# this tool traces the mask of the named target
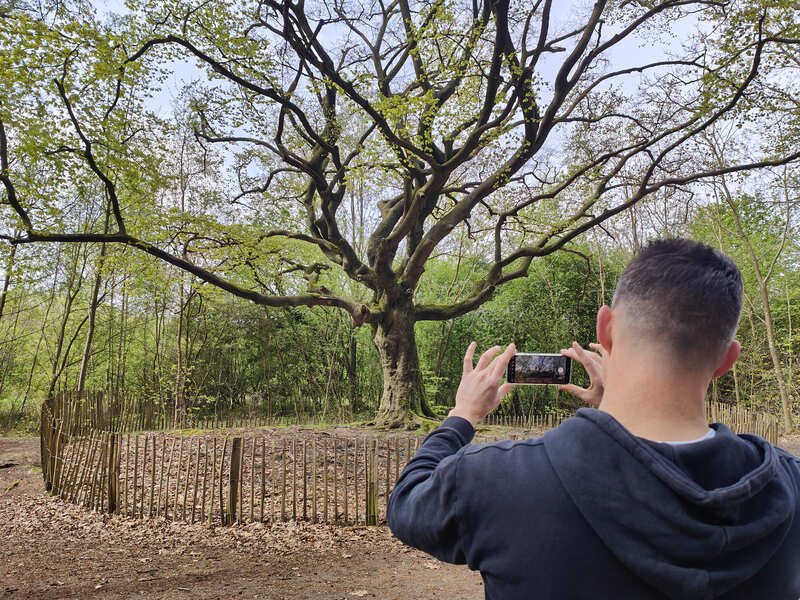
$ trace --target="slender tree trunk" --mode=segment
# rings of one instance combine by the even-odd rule
[[[3,353],[3,363],[0,369],[0,396],[2,396],[5,386],[7,380],[7,376],[11,370],[14,363],[15,353],[12,347],[7,347]],[[21,309],[21,301],[18,301],[14,316],[14,320],[10,330],[6,336],[6,343],[11,344],[16,337]]]
[[[789,341],[788,356],[787,383],[789,390],[793,390],[794,388],[793,380],[794,360],[794,355],[792,350],[793,342],[793,335],[791,309],[791,302],[789,293],[788,278],[785,282],[785,288],[787,307],[787,323],[788,327],[787,336]]]
[[[764,310],[764,320],[766,328],[768,347],[773,366],[775,378],[778,385],[783,415],[785,432],[790,432],[793,428],[793,422],[789,395],[779,353],[777,347],[774,329],[774,323],[771,311],[769,293],[767,285],[772,273],[775,264],[783,248],[789,230],[790,216],[787,202],[786,228],[779,248],[773,257],[766,273],[762,272],[757,255],[741,224],[737,207],[723,180],[723,186],[726,201],[731,209],[738,235],[744,243],[758,284],[760,295]]]
[[[72,310],[73,305],[82,285],[84,270],[86,265],[87,249],[84,244],[79,244],[74,247],[74,257],[70,266],[70,271],[67,277],[67,286],[65,292],[64,306],[56,341],[56,348],[54,354],[52,371],[47,396],[51,396],[54,392],[57,381],[64,369],[59,369],[60,363],[65,366],[66,360],[62,361],[62,354],[64,350],[64,344],[66,337],[66,330]],[[78,264],[82,249],[84,252],[83,263],[78,273]]]
[[[425,401],[423,384],[419,367],[419,362],[415,338],[413,313],[410,305],[389,308],[383,321],[373,325],[373,339],[380,356],[383,374],[383,391],[375,424],[382,427],[396,428],[409,426],[415,416],[436,417]]]
[[[787,388],[780,357],[778,353],[774,330],[773,320],[769,303],[769,297],[766,282],[757,271],[757,276],[759,279],[759,289],[764,307],[768,346],[773,365],[776,380],[778,384],[783,414],[784,424],[784,428],[786,432],[790,432],[793,428],[793,423],[788,390]]]
[[[5,313],[5,309],[13,268],[14,268],[17,245],[12,245],[5,270],[5,274],[2,291],[0,294],[0,324]],[[2,394],[5,384],[9,361],[12,351],[11,349],[6,349],[3,354],[3,361],[2,370],[0,373],[0,394]],[[17,310],[13,331],[7,338],[8,341],[12,340],[16,331],[16,326],[19,316],[19,310]],[[15,238],[19,233],[15,232]]]
[[[347,341],[345,367],[347,372],[348,382],[348,390],[349,404],[351,413],[356,411],[357,389],[357,345],[354,333],[355,331],[352,322],[349,325],[349,333]]]
[[[2,321],[7,298],[8,290],[10,285],[11,277],[15,262],[15,257],[17,249],[17,245],[12,245],[5,270],[5,274],[2,291],[0,294],[0,321]],[[17,235],[15,231],[15,236]]]
[[[120,321],[121,325],[120,330],[120,338],[118,346],[118,369],[115,387],[117,394],[124,392],[126,388],[127,345],[128,341],[128,317],[130,297],[128,288],[126,284],[127,275],[123,279],[122,299]]]
[[[56,263],[53,272],[53,282],[45,314],[42,321],[39,339],[38,339],[28,376],[26,388],[18,413],[21,417],[24,413],[25,406],[28,399],[32,384],[33,377],[37,364],[40,347],[45,336],[45,331],[50,312],[55,300],[61,256],[61,246],[59,245],[56,252]]]
[[[182,338],[183,340],[184,312],[185,314],[184,298],[183,273],[181,273],[179,296],[179,312],[178,317],[177,346],[177,360],[174,391],[174,408],[173,423],[176,428],[183,422],[185,409],[184,402],[184,390],[183,349]]]
[[[102,274],[107,250],[106,243],[102,242],[100,248],[99,254],[95,270],[95,279],[92,290],[92,294],[88,310],[88,329],[83,351],[76,389],[80,395],[84,390],[89,359],[91,354],[91,346],[93,341],[96,325],[96,313],[99,303],[99,294],[102,281]],[[109,228],[110,210],[110,204],[106,209],[104,224],[104,233],[108,233]]]
[[[88,309],[88,329],[83,351],[76,389],[78,393],[82,393],[85,388],[85,384],[92,344],[96,326],[96,313],[100,302],[99,297],[100,288],[102,284],[102,271],[106,253],[106,244],[102,242],[97,264],[91,299]]]

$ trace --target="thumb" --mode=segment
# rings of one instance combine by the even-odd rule
[[[497,397],[498,399],[498,403],[517,385],[513,383],[506,383],[501,385],[498,391]]]
[[[576,385],[572,384],[564,384],[556,386],[559,391],[565,391],[582,400],[585,400],[585,394],[587,390]]]

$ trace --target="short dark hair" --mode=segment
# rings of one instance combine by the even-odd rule
[[[687,239],[673,238],[653,241],[630,262],[620,277],[611,306],[623,305],[636,332],[653,340],[662,342],[680,364],[687,365],[720,361],[735,335],[741,310],[743,285],[739,269],[731,259],[719,251],[705,244]]]

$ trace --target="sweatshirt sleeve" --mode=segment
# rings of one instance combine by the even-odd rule
[[[394,535],[405,543],[428,553],[443,561],[458,564],[466,563],[465,552],[464,527],[461,519],[463,498],[459,496],[459,488],[464,486],[458,479],[459,466],[463,453],[459,451],[470,442],[474,435],[474,430],[470,422],[460,417],[448,417],[443,424],[429,435],[411,461],[406,465],[391,494],[387,510],[387,522]]]

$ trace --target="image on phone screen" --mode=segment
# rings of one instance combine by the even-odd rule
[[[507,381],[512,383],[529,384],[564,384],[569,382],[571,367],[571,358],[558,354],[535,353],[519,353],[514,355],[509,363],[507,373]]]

